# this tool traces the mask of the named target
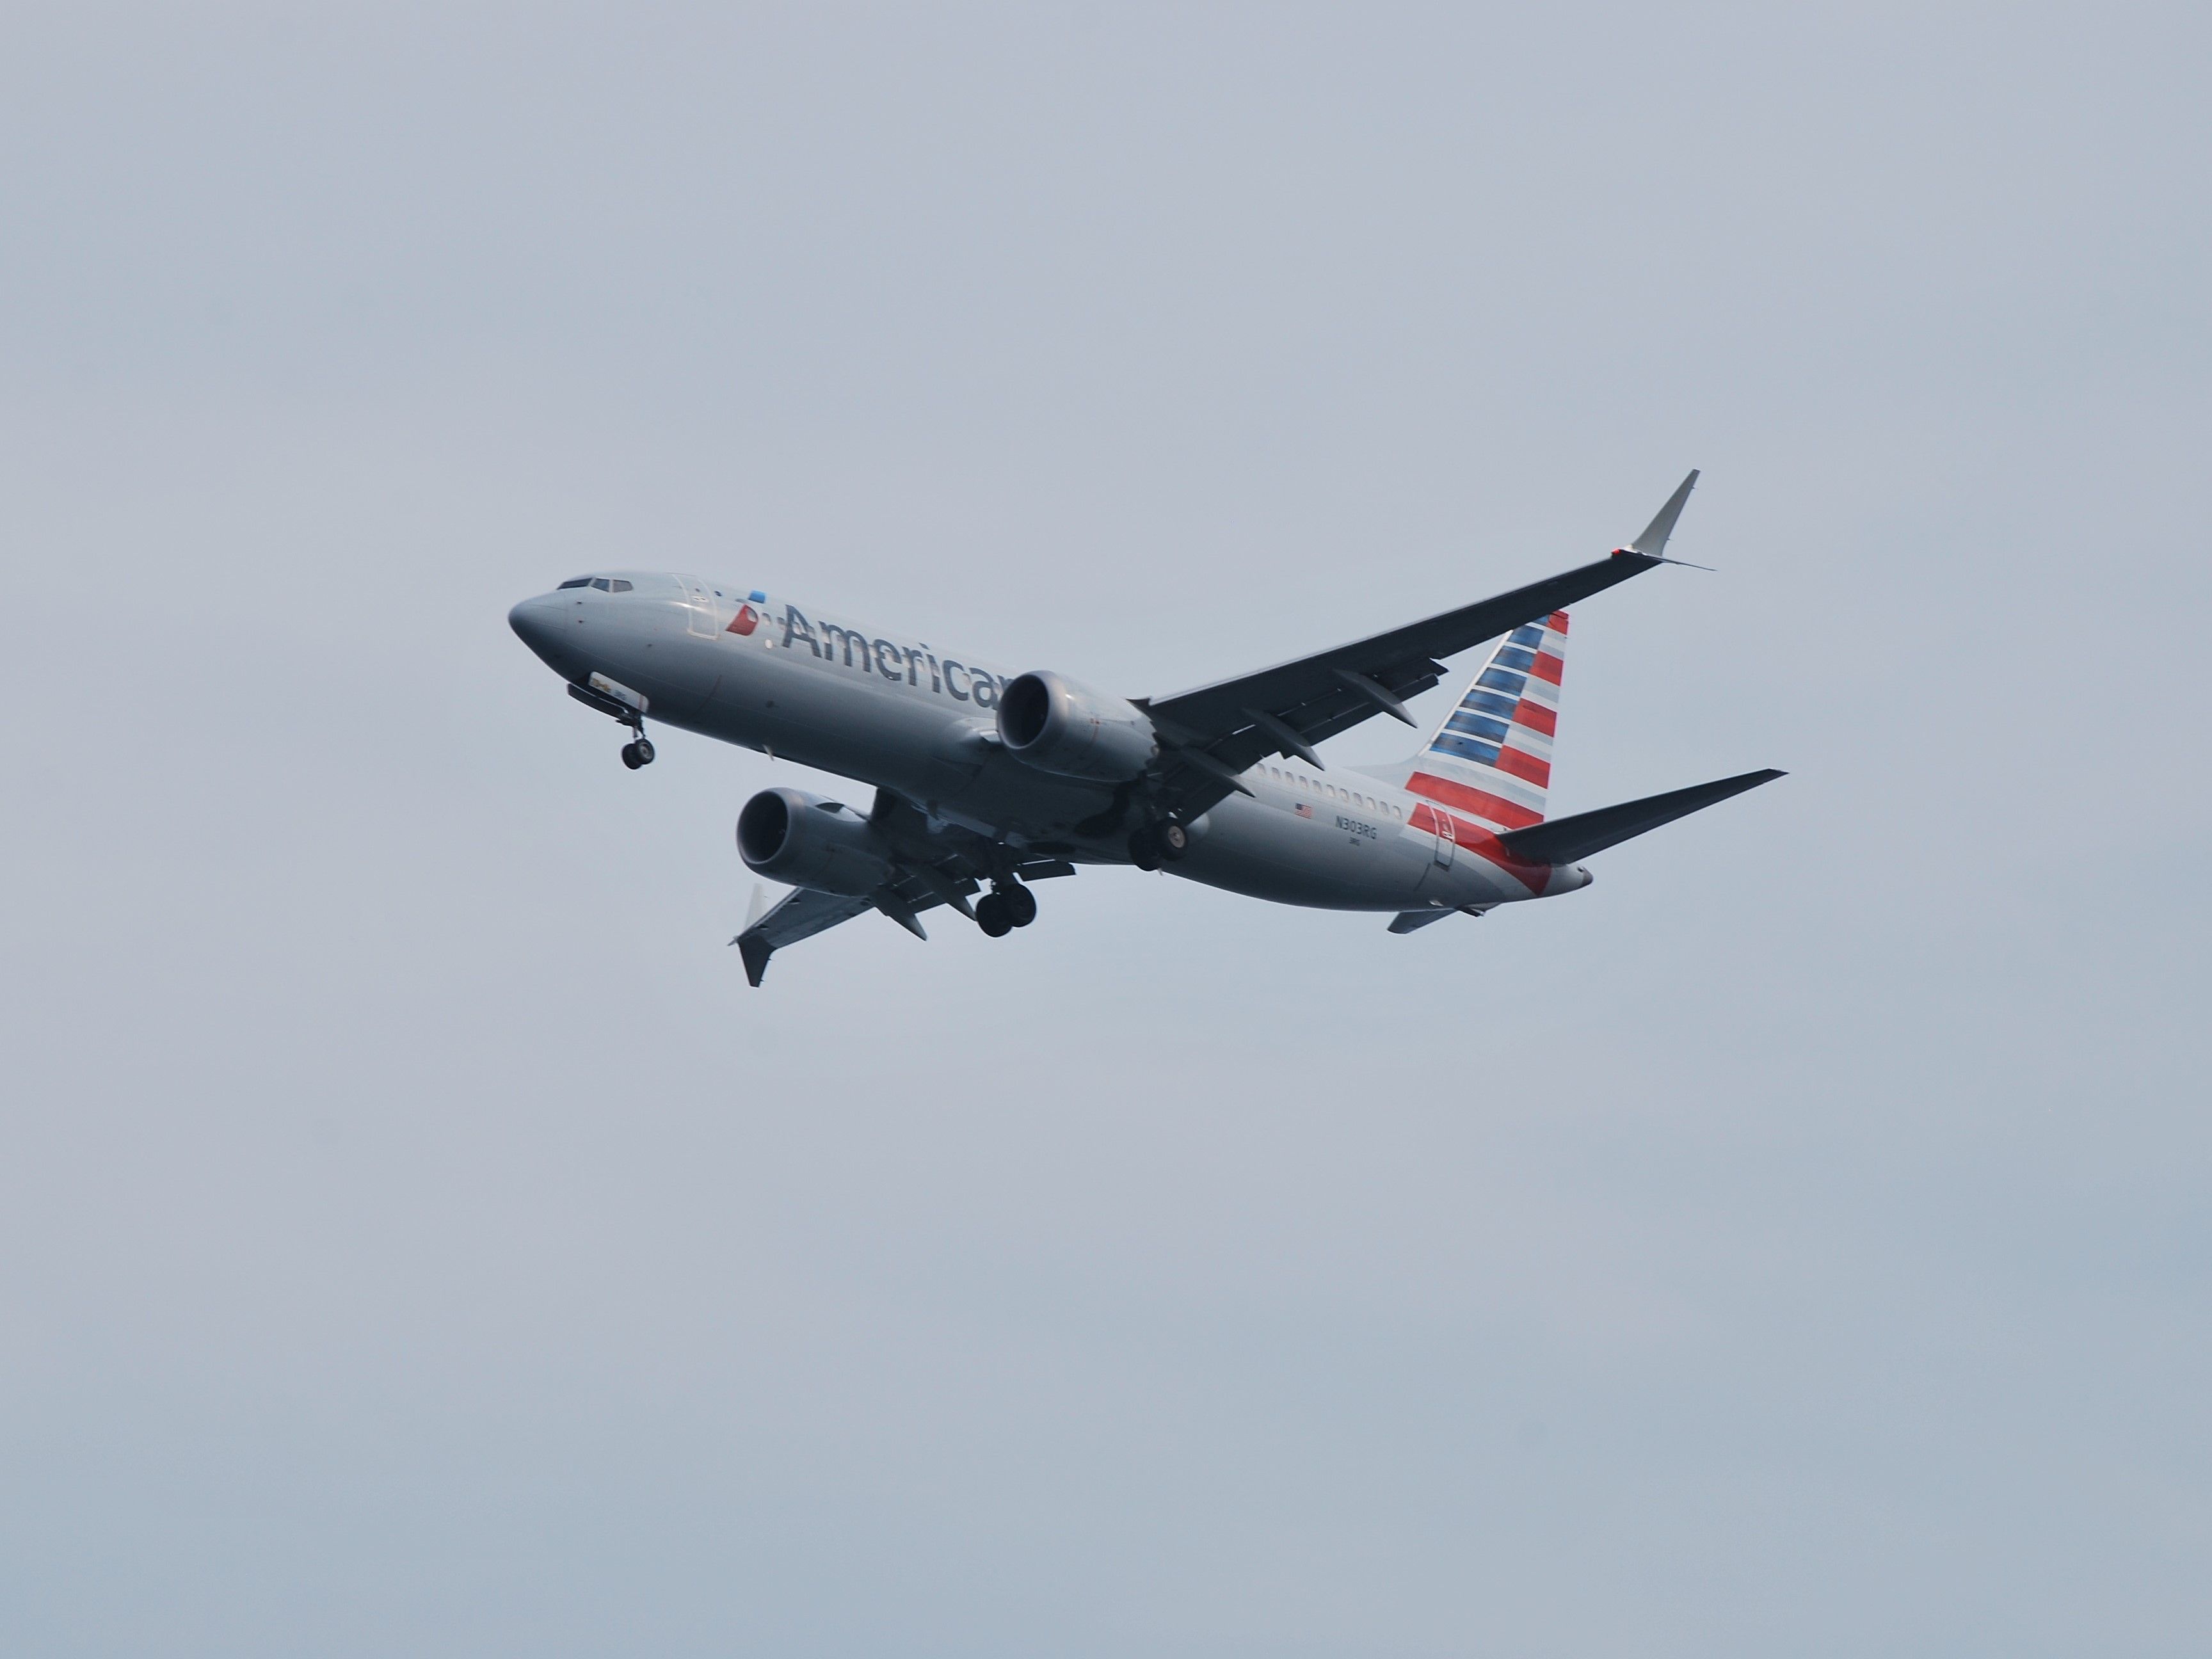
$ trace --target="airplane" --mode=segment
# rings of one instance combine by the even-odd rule
[[[1124,699],[1048,669],[1009,675],[906,635],[882,633],[778,598],[684,574],[624,569],[576,577],[513,607],[510,627],[582,703],[629,729],[620,758],[633,771],[654,761],[646,718],[873,786],[866,809],[784,787],[754,793],[736,820],[737,848],[749,869],[793,890],[765,910],[758,896],[737,945],[750,984],[758,988],[772,953],[872,910],[924,939],[923,912],[944,905],[996,939],[1036,919],[1036,881],[1073,875],[1081,865],[1134,865],[1278,903],[1390,915],[1392,934],[1589,886],[1588,857],[1784,775],[1770,768],[1560,818],[1546,815],[1570,605],[1672,560],[1664,549],[1699,474],[1692,470],[1638,539],[1591,563],[1381,634],[1165,697]],[[1495,638],[1498,643],[1417,753],[1395,765],[1329,768],[1317,745],[1378,714],[1421,729],[1406,702],[1443,681],[1448,659]]]

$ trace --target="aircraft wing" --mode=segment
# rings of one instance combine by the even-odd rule
[[[758,988],[773,951],[818,933],[876,908],[870,897],[847,896],[799,887],[793,890],[731,941],[740,950],[750,984]]]
[[[1170,696],[1138,702],[1150,714],[1167,750],[1163,781],[1182,813],[1194,817],[1240,787],[1231,780],[1268,754],[1298,755],[1320,766],[1312,746],[1382,712],[1414,724],[1402,703],[1437,684],[1448,670],[1441,661],[1666,562],[1663,548],[1698,474],[1692,471],[1636,543],[1607,557],[1508,592],[1321,653]]]
[[[940,904],[950,904],[972,918],[969,896],[980,890],[983,878],[1008,875],[1027,883],[1075,873],[1075,866],[1060,859],[1012,856],[974,837],[934,854],[911,855],[896,867],[889,882],[868,895],[848,895],[798,887],[751,921],[731,943],[738,947],[750,985],[759,987],[772,953],[872,910],[879,911],[916,936],[927,939],[916,914]],[[896,833],[901,819],[914,816],[912,805],[879,790],[874,818]]]

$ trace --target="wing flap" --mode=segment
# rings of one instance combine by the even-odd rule
[[[1690,472],[1638,540],[1608,556],[1476,603],[1273,667],[1140,704],[1197,741],[1213,760],[1239,773],[1270,753],[1297,753],[1386,710],[1401,714],[1404,701],[1435,687],[1447,671],[1440,662],[1667,562],[1665,545],[1699,475]],[[1214,766],[1171,763],[1165,782],[1186,814],[1203,811],[1229,793]]]
[[[1195,740],[1183,748],[1202,747],[1214,764],[1170,757],[1162,780],[1183,815],[1195,817],[1232,793],[1219,772],[1240,773],[1270,754],[1290,752],[1291,745],[1255,718],[1260,713],[1293,732],[1310,747],[1437,686],[1447,671],[1437,659],[1450,657],[1665,563],[1663,557],[1630,549],[1570,571],[1412,624],[1264,670],[1161,699],[1139,700],[1139,705]],[[1359,687],[1359,681],[1371,682],[1385,698]]]

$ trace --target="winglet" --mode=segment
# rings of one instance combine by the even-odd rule
[[[1665,547],[1686,501],[1699,477],[1698,471],[1693,469],[1638,538],[1624,551],[1654,559],[1663,558]]]
[[[769,907],[766,885],[755,884],[744,929],[728,943],[739,948],[750,985],[757,988],[760,985],[769,957],[775,947],[757,927]]]

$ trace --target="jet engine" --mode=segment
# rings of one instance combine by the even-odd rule
[[[894,854],[866,817],[846,805],[791,788],[772,788],[755,794],[740,811],[735,833],[744,862],[757,874],[785,884],[854,895],[868,894],[890,879]]]
[[[1037,671],[1017,677],[1002,690],[996,714],[998,732],[1006,748],[1024,763],[1041,770],[1073,778],[1122,782],[1142,775],[1159,752],[1157,733],[1143,712],[1124,699],[1101,695],[1054,673]]]

